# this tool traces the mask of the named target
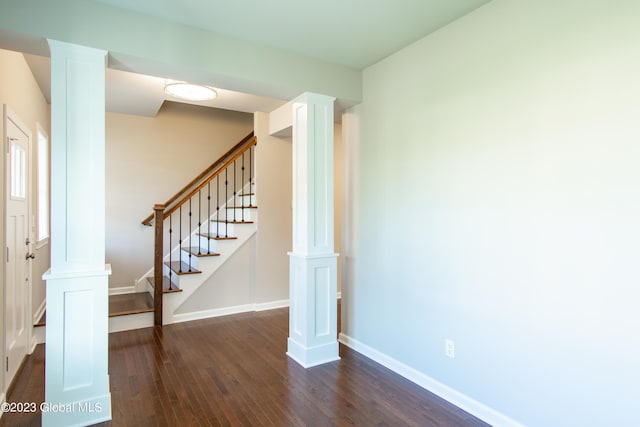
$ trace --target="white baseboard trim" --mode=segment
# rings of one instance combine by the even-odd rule
[[[287,299],[283,300],[275,301],[264,303],[256,303],[255,306],[254,311],[263,311],[281,308],[289,307],[289,301],[290,300]]]
[[[188,321],[196,320],[249,312],[258,312],[276,309],[289,307],[289,299],[288,299],[262,303],[258,303],[212,309],[194,312],[174,314],[172,323],[180,323]],[[342,297],[338,292],[338,299]]]
[[[116,295],[125,294],[136,293],[136,287],[134,286],[124,286],[122,287],[109,287],[108,289],[109,295]]]
[[[242,313],[255,311],[255,304],[248,304],[236,306],[212,309],[194,312],[174,314],[172,323],[179,323],[196,320]]]
[[[339,341],[346,346],[358,352],[431,392],[442,398],[463,410],[488,423],[495,426],[506,427],[524,427],[524,425],[446,385],[411,367],[347,335],[339,333]]]

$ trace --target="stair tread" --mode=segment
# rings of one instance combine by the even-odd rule
[[[181,249],[195,256],[200,257],[205,257],[220,256],[220,253],[212,252],[207,253],[207,251],[205,248],[195,247],[184,247]]]
[[[167,293],[182,292],[182,288],[181,290],[175,283],[171,283],[171,282],[168,276],[163,276],[163,293]],[[155,278],[156,277],[152,276],[151,277],[147,277],[147,280],[152,287],[155,285]]]
[[[252,196],[256,194],[252,192],[250,193],[243,193],[237,195],[241,197]]]
[[[211,222],[216,223],[236,224],[253,224],[253,221],[234,221],[216,220],[211,220]]]
[[[174,261],[172,262],[165,262],[165,266],[166,265],[175,273],[179,275],[194,274],[198,274],[202,272],[190,266],[186,263],[181,261]]]
[[[219,236],[215,234],[211,233],[199,233],[198,235],[209,239],[218,240],[233,240],[237,239],[237,237],[231,236]]]
[[[226,206],[226,209],[243,209],[241,208],[248,209],[256,209],[258,208],[257,205],[252,205],[250,206]]]

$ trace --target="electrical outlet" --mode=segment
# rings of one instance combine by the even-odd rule
[[[445,341],[445,354],[446,356],[451,358],[455,358],[455,343],[453,340],[447,339]]]

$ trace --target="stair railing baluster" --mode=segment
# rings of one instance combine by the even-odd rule
[[[246,197],[244,190],[244,182],[245,160],[245,156],[244,151],[242,155],[241,178],[241,194],[242,194],[241,198],[242,204],[241,202],[242,208],[242,222],[245,222],[245,208],[244,197]]]
[[[228,201],[228,168],[229,167],[225,168],[225,237],[228,237],[228,212],[229,208]]]
[[[173,231],[172,226],[172,220],[173,214],[169,216],[169,270],[169,287],[170,291],[172,288],[172,279],[173,271],[171,267],[172,263],[172,235]]]
[[[191,272],[192,270],[191,266],[192,264],[192,255],[191,251],[192,243],[192,231],[191,233],[192,227],[192,200],[190,197],[189,202],[189,210],[188,214],[189,220],[188,235],[189,244],[188,259],[188,271]]]
[[[237,160],[234,160],[233,167],[233,176],[234,184],[233,182],[234,187],[233,196],[233,204],[234,208],[236,207],[237,199],[237,179],[236,181],[237,173],[236,166]],[[236,215],[237,209],[234,209],[234,215],[233,222],[236,222]]]
[[[219,176],[217,177],[216,178],[216,183],[217,189],[216,193],[217,205],[216,211],[217,209],[216,218],[216,237],[219,236],[220,215],[220,204],[219,200],[220,194],[220,185],[219,187],[220,180]]]
[[[252,161],[252,157],[253,145],[249,150],[249,192],[253,194],[252,179],[252,167],[253,163]],[[250,197],[250,200],[249,207],[252,207],[252,197]]]
[[[202,226],[201,215],[202,211],[201,204],[201,191],[199,191],[198,194],[198,229],[196,234],[198,235],[201,231],[201,224]],[[202,255],[200,250],[200,246],[198,243],[198,256]]]
[[[182,205],[180,205],[179,210],[179,244],[178,249],[179,259],[178,261],[179,265],[179,269],[178,273],[181,274],[182,272],[182,266],[180,250],[182,246]]]
[[[207,230],[206,234],[210,234],[211,228],[211,212],[210,214],[211,208],[211,183],[210,180],[208,184],[207,207]],[[211,254],[210,249],[209,239],[207,239],[207,254],[209,255]]]

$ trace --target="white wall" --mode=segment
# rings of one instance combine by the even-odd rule
[[[106,262],[112,264],[113,273],[110,279],[110,288],[130,286],[153,266],[153,227],[141,227],[141,221],[151,213],[155,203],[163,203],[249,133],[253,128],[253,116],[248,114],[168,102],[161,109],[157,116],[153,118],[107,113],[106,126]]]
[[[348,132],[350,205],[343,207],[354,214],[345,233],[348,285],[343,283],[344,317],[342,329],[346,335],[528,426],[628,426],[640,424],[637,399],[640,394],[640,321],[638,279],[640,252],[640,47],[640,3],[633,1],[495,1],[364,71],[364,103],[346,116]],[[456,359],[444,357],[444,340],[455,339]]]
[[[218,309],[228,309],[232,307],[247,306],[255,303],[256,240],[254,235],[239,249],[176,310],[177,314],[200,312],[213,312]]]
[[[39,123],[46,132],[50,134],[50,112],[49,107],[34,78],[22,54],[10,51],[0,50],[0,111],[3,104],[8,104],[32,133],[32,176],[31,180],[32,210],[33,215],[37,214],[37,175],[34,169],[37,165],[38,152],[37,135],[37,123]],[[45,283],[42,279],[42,274],[49,268],[50,260],[50,254],[49,243],[39,248],[33,247],[36,257],[32,262],[32,311],[34,315],[45,299]],[[0,175],[0,200],[4,200],[5,176],[5,149],[0,151],[0,162],[3,166]],[[4,209],[0,209],[0,247],[5,247],[4,234],[5,223]],[[0,307],[4,310],[3,292],[0,291]],[[3,316],[0,316],[0,331],[3,331]],[[3,135],[3,123],[0,119],[0,135]],[[0,354],[5,350],[0,342]],[[3,361],[5,354],[1,354]]]

